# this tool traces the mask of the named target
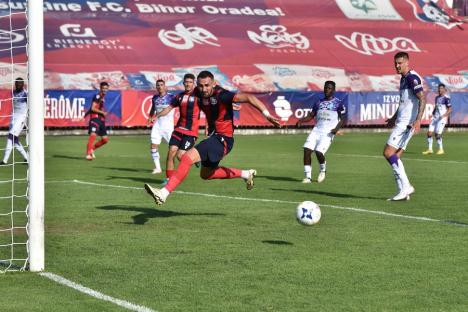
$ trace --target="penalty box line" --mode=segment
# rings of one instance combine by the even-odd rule
[[[76,283],[56,274],[48,272],[41,272],[43,273],[38,273],[39,275],[47,278],[57,283],[71,288],[95,298],[101,300],[110,302],[121,307],[132,311],[141,312],[158,312],[146,307],[134,304],[124,300],[115,298]]]
[[[337,206],[339,205],[321,204],[319,202],[319,206],[342,210],[365,213],[373,214],[392,217],[416,220],[420,221],[433,222],[465,227],[467,226],[466,224],[446,221],[425,217],[407,215],[392,213],[376,210],[371,210],[353,207]],[[220,195],[204,193],[193,192],[179,191],[174,191],[174,193],[207,197],[218,198],[247,201],[267,202],[278,203],[294,204],[298,204],[301,202],[293,201],[280,200],[272,199],[252,198],[232,196]],[[105,184],[99,183],[76,180],[72,180],[75,183],[86,185],[99,186],[114,188],[130,189],[139,190],[144,190],[140,187],[125,186]]]

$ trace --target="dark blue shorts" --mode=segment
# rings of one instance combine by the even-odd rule
[[[214,134],[208,138],[202,141],[195,147],[199,153],[202,161],[202,166],[207,167],[216,168],[225,155],[227,155],[231,151],[234,143],[234,139],[233,138],[220,135]]]
[[[177,146],[179,150],[183,150],[187,151],[188,150],[194,146],[197,139],[197,137],[192,136],[180,133],[181,132],[173,131],[169,142],[169,146]]]
[[[88,134],[95,133],[100,136],[107,136],[107,132],[105,124],[105,122],[98,118],[94,118],[89,121]]]

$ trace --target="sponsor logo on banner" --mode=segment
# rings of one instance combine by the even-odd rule
[[[48,49],[63,49],[67,48],[74,49],[90,49],[111,50],[132,50],[133,48],[128,45],[122,44],[120,39],[98,39],[94,30],[90,27],[84,27],[80,24],[63,24],[59,27],[60,33],[64,36],[60,38],[50,38],[46,36],[45,41],[45,47]]]
[[[402,18],[394,8],[390,0],[336,0],[337,4],[346,17],[350,19],[378,20],[403,20]]]
[[[25,38],[25,36],[19,33],[13,32],[15,31],[11,31],[1,30],[0,28],[0,44],[12,44],[23,41]]]
[[[335,35],[335,39],[349,49],[365,55],[371,55],[376,54],[381,55],[392,52],[398,51],[417,52],[422,52],[411,39],[403,37],[396,37],[392,39],[381,37],[376,37],[371,34],[357,32],[353,32],[349,38],[343,35]]]
[[[152,104],[152,100],[153,96],[151,95],[149,96],[147,96],[143,101],[141,105],[141,112],[145,119],[145,120],[149,118],[149,113],[151,109]]]
[[[276,100],[273,103],[273,107],[274,105],[276,115],[279,116],[282,121],[287,121],[289,118],[293,113],[291,109],[291,105],[289,101],[284,97],[286,96],[278,96]]]
[[[282,50],[285,52],[294,52],[290,50],[293,49],[303,52],[313,52],[310,50],[308,50],[310,46],[309,40],[303,35],[299,32],[290,34],[292,33],[287,32],[287,27],[280,25],[262,25],[259,27],[260,33],[257,33],[253,31],[247,31],[248,37],[255,43],[259,44],[263,44],[267,47],[275,50],[277,49]]]
[[[92,28],[88,27],[86,27],[82,29],[80,24],[64,24],[60,26],[60,30],[62,34],[66,37],[70,37],[89,38],[95,38],[96,36]]]
[[[425,0],[405,0],[412,5],[415,17],[422,21],[435,23],[439,25],[448,29],[461,25],[462,23],[453,19],[451,16],[436,4],[434,2]]]
[[[203,28],[199,27],[186,27],[181,23],[177,23],[174,30],[169,30],[161,29],[158,34],[159,38],[163,44],[172,48],[182,50],[186,50],[191,49],[197,44],[205,44],[218,47],[221,46],[217,43],[218,39],[214,34]]]

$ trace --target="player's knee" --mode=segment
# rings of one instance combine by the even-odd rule
[[[212,172],[211,171],[207,171],[201,170],[200,173],[200,177],[204,180],[209,180],[211,178],[212,174]]]
[[[428,133],[427,131],[427,137],[432,137],[433,133],[429,131]]]
[[[441,134],[436,134],[436,139],[439,140],[442,138]]]

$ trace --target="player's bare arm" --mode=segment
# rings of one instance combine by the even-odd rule
[[[387,123],[387,127],[390,127],[391,128],[395,126],[395,124],[397,117],[398,110],[396,110],[393,116],[385,121]]]
[[[452,106],[448,107],[447,111],[443,116],[442,114],[442,118],[450,117],[448,116],[450,115],[452,111],[452,107],[450,107]]]
[[[418,114],[415,121],[414,121],[411,126],[414,130],[416,134],[420,129],[421,121],[425,109],[426,103],[424,92],[420,91],[422,92],[418,92],[416,95],[419,100],[419,107]]]
[[[107,115],[107,112],[103,111],[98,108],[99,104],[98,102],[94,102],[93,101],[91,110],[94,114],[95,113],[105,116]]]
[[[262,113],[268,121],[277,127],[281,127],[279,120],[271,115],[265,106],[258,98],[253,95],[244,93],[237,93],[235,96],[235,102],[249,103]]]
[[[341,129],[344,124],[346,120],[345,121],[344,115],[343,117],[340,111],[338,111],[339,121],[334,129],[333,128],[330,132],[334,135]]]

